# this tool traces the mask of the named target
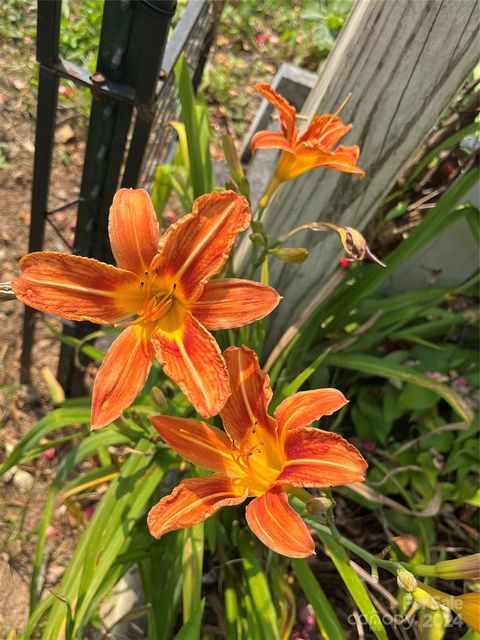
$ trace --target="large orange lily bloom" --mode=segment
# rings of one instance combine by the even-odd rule
[[[272,395],[267,374],[260,370],[256,354],[246,347],[230,347],[224,354],[227,365],[232,393],[221,412],[225,432],[203,422],[167,416],[157,416],[150,419],[163,440],[188,461],[217,472],[208,477],[186,479],[151,509],[147,519],[150,531],[157,539],[170,530],[189,527],[204,520],[223,506],[242,503],[248,496],[254,498],[246,507],[246,518],[251,529],[268,547],[281,554],[291,557],[305,557],[314,553],[314,542],[303,520],[289,505],[286,492],[293,487],[328,487],[361,481],[367,465],[358,450],[339,435],[308,426],[319,417],[333,413],[348,401],[337,389],[322,389],[296,393],[282,402],[277,408],[272,419],[267,412]]]
[[[363,177],[365,173],[356,165],[359,155],[359,149],[358,145],[348,146],[338,145],[334,151],[333,146],[352,129],[352,124],[347,125],[335,114],[316,115],[307,130],[301,136],[296,124],[297,114],[295,108],[268,84],[256,84],[256,90],[279,111],[281,132],[261,131],[253,136],[251,143],[252,152],[264,148],[276,148],[282,151],[273,179],[265,196],[264,206],[280,183],[289,180],[318,167],[327,167],[350,173],[355,173]]]
[[[230,393],[225,362],[216,341],[207,329],[221,329],[241,326],[265,316],[278,304],[280,298],[276,291],[259,283],[237,279],[208,280],[222,269],[237,235],[249,225],[250,215],[247,200],[232,191],[214,193],[198,198],[194,203],[192,213],[183,217],[160,237],[159,225],[148,193],[144,190],[122,189],[116,193],[110,212],[109,229],[111,247],[119,268],[92,259],[52,252],[33,252],[19,261],[23,273],[11,283],[16,296],[31,307],[72,320],[86,320],[99,324],[115,323],[137,315],[133,321],[120,323],[126,327],[109,349],[96,377],[92,403],[92,428],[100,428],[117,418],[133,401],[144,386],[155,355],[167,374],[174,380],[203,417],[209,417],[218,413]]]

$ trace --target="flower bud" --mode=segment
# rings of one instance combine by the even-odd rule
[[[298,248],[276,248],[271,250],[270,253],[280,260],[284,262],[291,263],[301,263],[305,261],[308,257],[308,250],[299,246]]]
[[[403,568],[398,570],[397,575],[397,582],[399,589],[400,589],[409,593],[413,593],[417,588],[417,582],[413,574],[406,569]]]
[[[222,141],[225,158],[227,164],[232,178],[233,180],[239,188],[240,193],[248,197],[249,193],[249,184],[246,178],[233,140],[228,133],[224,133]]]
[[[316,515],[324,515],[333,505],[333,501],[326,497],[317,497],[313,498],[306,503],[306,507],[309,513]]]
[[[154,386],[151,390],[151,396],[156,405],[164,410],[167,406],[167,401],[164,394],[158,386]]]
[[[434,565],[435,569],[435,575],[446,580],[462,579],[476,581],[480,580],[480,553],[478,553],[458,558],[439,562]]]
[[[253,244],[261,245],[265,245],[265,240],[263,235],[259,233],[255,232],[249,235],[249,237]]]
[[[412,593],[413,599],[421,606],[430,610],[435,611],[439,608],[439,604],[435,598],[423,589],[418,586]]]

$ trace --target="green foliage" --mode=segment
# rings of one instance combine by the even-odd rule
[[[96,68],[97,54],[103,11],[103,3],[96,0],[62,0],[62,7],[60,41],[60,52],[63,57],[76,63],[93,72]]]
[[[184,212],[191,211],[193,200],[203,194],[208,193],[214,190],[212,164],[210,152],[211,131],[206,104],[195,96],[190,73],[185,55],[182,54],[175,69],[183,122],[170,123],[175,129],[178,136],[178,146],[174,162],[157,166],[152,187],[152,199],[157,215],[161,221],[164,209],[172,192],[177,196]]]
[[[446,191],[435,207],[413,231],[385,260],[387,268],[383,270],[371,265],[361,265],[351,269],[347,283],[322,303],[279,357],[270,372],[275,384],[275,402],[283,397],[285,381],[298,379],[299,371],[309,371],[303,387],[315,388],[333,379],[351,401],[345,410],[325,423],[348,436],[354,431],[369,462],[368,480],[376,492],[368,507],[377,510],[384,497],[394,500],[383,513],[384,521],[398,532],[413,533],[421,542],[420,554],[428,556],[430,547],[436,540],[435,520],[430,517],[416,518],[403,512],[404,505],[414,513],[437,513],[442,504],[451,503],[445,508],[455,510],[477,502],[476,474],[479,462],[478,402],[475,395],[479,387],[478,346],[478,276],[458,287],[436,287],[385,297],[376,292],[386,277],[460,216],[472,217],[471,232],[476,232],[480,212],[469,205],[458,205],[474,184],[475,174],[471,173],[462,176]],[[454,536],[457,528],[453,514],[450,520],[450,535]],[[361,497],[341,490],[343,494],[365,505]],[[316,356],[317,367],[310,364]],[[478,524],[478,512],[473,520]]]
[[[239,0],[235,2],[227,2],[220,20],[219,33],[219,52],[215,66],[208,66],[203,81],[203,88],[211,102],[228,106],[233,127],[240,136],[245,130],[245,111],[250,100],[250,94],[242,89],[247,85],[251,85],[260,78],[270,79],[282,62],[289,62],[316,71],[328,55],[353,5],[353,0],[304,0],[300,2],[269,0]],[[228,49],[228,56],[222,53]]]

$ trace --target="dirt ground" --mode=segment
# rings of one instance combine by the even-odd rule
[[[29,107],[35,104],[35,96],[29,79],[36,71],[32,41],[27,63],[20,67],[11,47],[3,46],[0,52],[0,148],[4,151],[0,168],[0,197],[2,204],[0,232],[0,282],[9,281],[18,271],[17,260],[28,251],[28,242],[35,125]],[[35,539],[35,531],[45,503],[46,491],[56,464],[55,458],[42,457],[38,463],[21,466],[15,474],[8,475],[1,486],[0,501],[0,637],[4,637],[11,626],[22,627],[28,608],[28,585]],[[2,303],[0,307],[0,452],[1,460],[37,421],[51,409],[49,394],[41,373],[43,367],[56,371],[59,345],[42,322],[38,321],[32,361],[31,385],[20,385],[20,361],[23,320],[23,305],[16,301]],[[74,199],[81,170],[84,142],[78,133],[72,136],[63,129],[64,142],[58,144],[51,184],[62,186],[52,189],[52,205]],[[49,532],[49,561],[45,568],[43,579],[45,587],[54,586],[60,578],[72,547],[72,520],[61,507],[56,514],[55,525]],[[51,228],[47,227],[45,248],[60,251],[66,249]],[[55,222],[69,232],[67,214],[55,214]]]

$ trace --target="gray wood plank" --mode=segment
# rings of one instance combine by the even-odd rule
[[[432,128],[458,88],[477,63],[479,56],[478,32],[479,0],[358,0],[302,112],[310,118],[316,113],[334,112],[350,91],[353,95],[341,114],[343,120],[354,124],[353,129],[340,144],[359,144],[361,149],[359,165],[366,173],[365,179],[328,169],[317,169],[282,185],[262,217],[273,238],[302,223],[321,220],[348,225],[363,230],[402,168]],[[285,298],[271,317],[267,351],[271,350],[278,338],[300,315],[337,266],[341,250],[338,239],[325,234],[307,233],[297,235],[290,246],[305,246],[311,251],[308,261],[298,266],[271,260],[271,282]],[[243,241],[238,254],[239,265],[249,252],[249,239]]]

